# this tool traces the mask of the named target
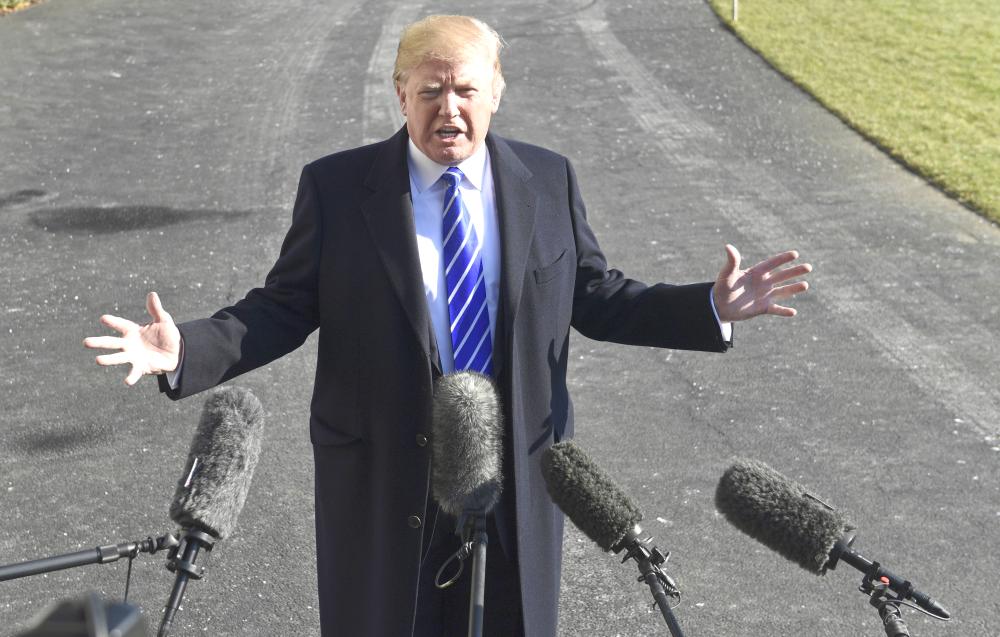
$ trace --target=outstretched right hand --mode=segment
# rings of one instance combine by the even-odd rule
[[[88,337],[84,339],[84,346],[91,349],[120,350],[115,353],[96,356],[97,364],[103,366],[130,364],[132,368],[125,380],[126,385],[132,386],[144,375],[154,375],[175,370],[178,366],[182,347],[180,334],[170,314],[164,310],[156,293],[151,291],[146,298],[147,310],[153,321],[142,326],[121,317],[106,315],[100,316],[100,323],[121,333],[119,337],[111,336]]]

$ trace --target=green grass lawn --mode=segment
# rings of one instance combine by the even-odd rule
[[[1000,4],[995,0],[962,0],[958,3],[941,0],[739,0],[739,22],[732,24],[732,0],[707,0],[719,15],[744,41],[838,116],[905,164],[960,201],[1000,222]]]
[[[22,8],[39,1],[41,0],[0,0],[0,15]]]

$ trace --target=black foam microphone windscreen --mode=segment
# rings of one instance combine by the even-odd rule
[[[178,483],[170,511],[171,518],[185,529],[200,529],[221,540],[231,534],[247,497],[255,467],[260,456],[263,409],[257,398],[247,389],[235,387],[224,387],[213,392],[206,400],[196,432],[192,440],[185,472]]]
[[[734,526],[805,569],[819,575],[824,574],[830,565],[831,550],[846,532],[854,528],[841,514],[808,492],[804,487],[785,477],[764,463],[753,460],[739,460],[726,471],[718,484],[715,497],[716,506]]]
[[[465,512],[489,512],[499,500],[502,487],[503,431],[503,415],[496,387],[489,377],[475,372],[462,371],[439,377],[435,386],[432,429],[432,492],[441,509],[448,514],[459,516]]]
[[[545,450],[541,458],[542,473],[548,491],[552,499],[580,530],[604,550],[610,552],[630,533],[642,518],[641,512],[625,493],[590,459],[584,451],[570,441],[562,441]]]

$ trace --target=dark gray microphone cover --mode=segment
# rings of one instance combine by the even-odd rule
[[[804,487],[782,475],[763,462],[741,459],[731,466],[722,477],[717,487],[715,499],[716,507],[737,528],[807,570],[820,576],[828,569],[830,553],[837,541],[848,531],[854,528],[841,514],[808,492]]]
[[[610,552],[643,518],[638,508],[604,472],[594,464],[584,451],[570,441],[562,441],[545,450],[541,458],[542,473],[548,491],[552,499],[580,530],[604,550]]]
[[[467,511],[489,512],[499,500],[502,487],[503,431],[503,415],[496,387],[489,377],[475,372],[461,371],[443,376],[436,381],[434,398],[432,432],[432,493],[442,510],[456,517]]]
[[[257,398],[247,388],[225,387],[213,392],[205,402],[199,423],[191,445],[185,471],[178,484],[170,510],[170,517],[184,528],[198,528],[221,540],[231,534],[248,494],[254,470],[260,456],[263,410]]]

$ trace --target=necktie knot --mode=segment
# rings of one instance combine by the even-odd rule
[[[460,169],[456,167],[449,167],[442,175],[442,179],[445,181],[448,188],[457,188],[461,181],[464,175]]]

